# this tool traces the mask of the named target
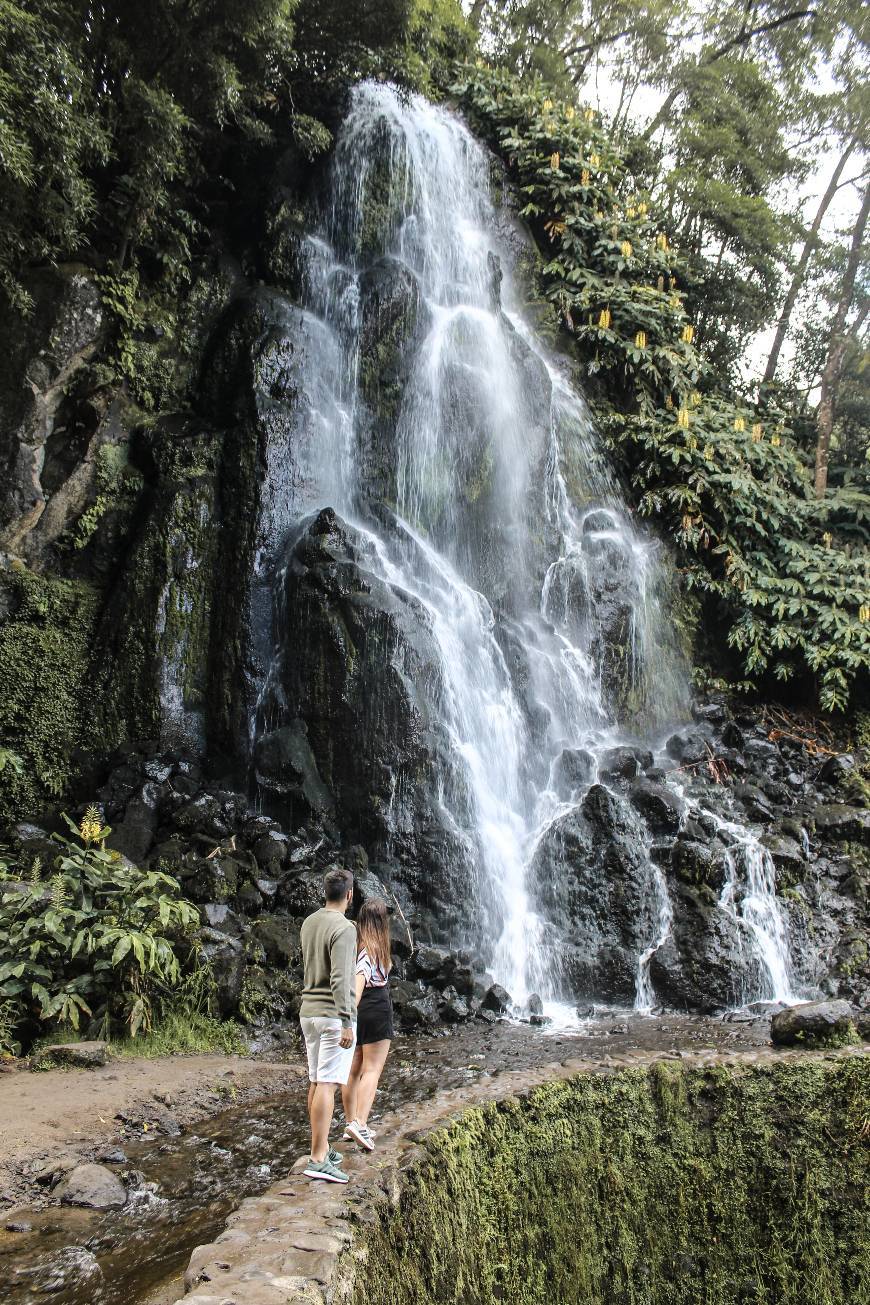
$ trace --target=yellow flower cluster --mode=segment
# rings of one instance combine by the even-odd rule
[[[553,152],[550,157],[550,166],[552,170],[558,170],[560,166],[560,154],[557,152]]]
[[[751,428],[751,439],[755,442],[761,441],[763,433],[763,429],[761,423],[754,423]]]
[[[587,122],[591,122],[594,118],[596,112],[591,107],[587,107],[584,111],[584,117]]]
[[[690,425],[690,416],[688,408],[684,406],[679,409],[677,417],[677,424],[680,429],[688,429]]]
[[[656,237],[656,246],[663,251],[667,251],[668,247],[668,239],[666,233],[659,233]]]
[[[746,425],[745,419],[741,416],[737,416],[734,420],[734,428],[735,432],[741,432],[745,431]]]
[[[611,322],[611,313],[609,309],[602,309],[599,315],[599,319],[598,324],[600,329],[609,329]]]
[[[771,445],[778,448],[781,444],[781,440],[780,436],[775,434],[771,439]]]
[[[581,172],[581,184],[584,186],[588,186],[590,181],[590,173],[588,169],[584,168]],[[600,216],[597,213],[596,216]]]
[[[633,250],[631,242],[627,240],[624,240],[621,245],[621,252],[623,257],[627,258],[631,257]]]
[[[599,155],[596,153],[590,156],[590,165],[592,168],[596,168],[600,166],[601,160]]]
[[[87,845],[100,841],[104,835],[102,823],[97,808],[89,806],[86,810],[79,827],[80,838]]]
[[[870,604],[864,604],[859,607],[859,621],[863,623],[870,621]]]
[[[568,105],[565,110],[565,116],[567,120],[571,121],[575,116],[575,111],[574,106]]]
[[[639,330],[636,334],[634,344],[639,349],[645,349],[647,345],[647,337],[645,331]]]
[[[692,344],[694,336],[694,328],[691,324],[684,326],[682,333],[682,341],[688,344]]]
[[[544,112],[548,112],[552,110],[553,106],[553,103],[551,99],[548,98],[543,101],[542,108]]]

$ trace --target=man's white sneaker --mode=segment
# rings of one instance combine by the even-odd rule
[[[361,1146],[368,1151],[374,1151],[374,1141],[371,1134],[366,1126],[361,1124],[354,1120],[348,1123],[343,1137],[356,1141]]]

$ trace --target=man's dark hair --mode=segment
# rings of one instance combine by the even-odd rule
[[[324,877],[324,894],[327,902],[337,902],[343,900],[353,887],[354,880],[351,872],[343,868],[337,867],[329,870]]]

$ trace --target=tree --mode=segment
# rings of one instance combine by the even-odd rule
[[[870,185],[864,191],[862,203],[853,233],[849,252],[841,282],[830,332],[827,355],[821,376],[819,404],[817,414],[818,438],[815,461],[815,495],[823,499],[827,487],[830,444],[834,421],[837,390],[850,338],[856,338],[867,318],[870,299],[864,294],[855,322],[847,329],[847,319],[854,300],[856,281],[861,264],[864,240],[870,209]]]

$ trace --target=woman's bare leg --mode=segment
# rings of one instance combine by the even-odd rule
[[[356,1118],[357,1100],[359,1078],[362,1067],[363,1049],[357,1045],[355,1051],[347,1084],[341,1086],[342,1104],[346,1122],[350,1123]]]
[[[362,1054],[362,1066],[356,1084],[355,1101],[356,1113],[355,1117],[360,1124],[365,1125],[372,1107],[380,1078],[391,1046],[390,1039],[364,1045],[360,1050]]]

